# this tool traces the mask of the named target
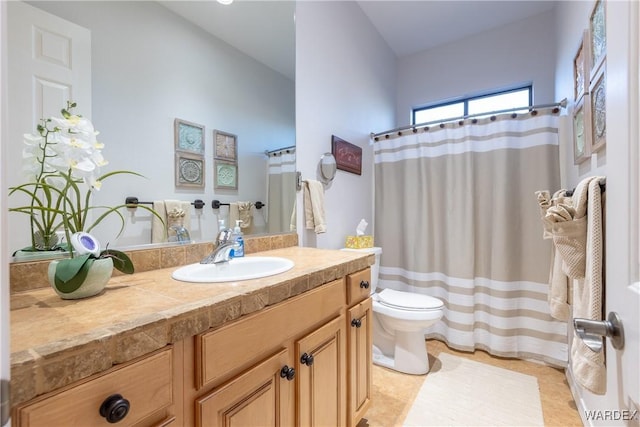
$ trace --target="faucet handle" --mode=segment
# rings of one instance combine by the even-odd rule
[[[232,230],[230,229],[223,229],[225,230],[220,230],[220,231],[216,239],[216,242],[218,245],[226,242],[229,241],[232,235]]]

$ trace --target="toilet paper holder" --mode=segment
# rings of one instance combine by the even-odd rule
[[[595,352],[602,352],[603,344],[603,337],[608,337],[612,345],[615,349],[620,350],[624,348],[624,331],[620,317],[616,312],[610,312],[607,319],[608,320],[598,321],[580,318],[574,318],[572,323],[577,334],[589,348]]]

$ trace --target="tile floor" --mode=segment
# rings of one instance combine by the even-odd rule
[[[491,365],[529,375],[534,376],[538,379],[543,414],[545,426],[559,426],[566,427],[583,425],[578,413],[563,371],[542,364],[515,359],[500,358],[492,356],[482,351],[471,353],[462,352],[450,349],[442,342],[435,340],[427,340],[427,346],[430,363],[442,352],[470,359],[474,361]],[[426,376],[407,375],[374,365],[373,375],[372,405],[357,427],[388,427],[401,426]]]

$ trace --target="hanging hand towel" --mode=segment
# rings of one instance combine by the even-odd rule
[[[242,230],[245,234],[249,233],[250,235],[252,229],[253,221],[252,207],[255,205],[251,202],[238,202],[239,219],[241,220],[240,226]]]
[[[573,318],[584,318],[598,321],[602,321],[602,314],[604,290],[603,275],[603,261],[604,233],[602,217],[603,208],[599,183],[605,177],[593,177],[588,184],[588,199],[586,212],[587,220],[587,250],[585,278],[574,282],[573,299],[574,304],[573,313]],[[583,387],[597,394],[606,394],[606,371],[604,350],[595,353],[574,332],[571,349],[571,365],[574,378]]]
[[[152,217],[151,243],[159,243],[166,242],[167,238],[166,223],[166,213],[165,204],[163,200],[154,201],[152,206],[154,210],[162,219],[165,223],[163,225],[162,221],[154,215]]]
[[[562,198],[547,210],[546,219],[553,222],[552,228],[553,240],[557,251],[563,259],[563,272],[572,279],[584,279],[585,272],[587,236],[587,196],[590,183],[594,180],[599,181],[599,177],[588,177],[581,181],[576,188],[571,198]]]
[[[313,180],[304,180],[304,200],[305,222],[306,229],[313,229],[317,235],[318,234],[326,232],[324,200],[324,188],[321,182]]]
[[[236,226],[236,221],[240,219],[239,208],[239,206],[237,202],[233,202],[229,204],[229,208],[228,225],[227,223],[228,228],[232,229]]]
[[[570,318],[569,283],[569,279],[562,269],[563,265],[563,260],[554,243],[552,246],[551,265],[549,276],[549,289],[547,297],[551,316],[557,320],[566,321]],[[553,225],[560,220],[569,220],[573,217],[565,206],[571,199],[565,196],[566,190],[562,189],[555,192],[552,198],[548,191],[539,191],[535,193],[537,197],[543,224],[543,239],[553,239]],[[561,208],[557,207],[560,205],[564,206]]]
[[[162,223],[156,216],[152,216],[152,236],[151,243],[162,243],[167,241],[167,231],[166,227],[168,224],[168,218],[167,213],[175,209],[182,209],[187,213],[183,218],[183,226],[189,233],[191,229],[190,221],[191,203],[187,201],[171,200],[153,201],[153,208],[164,221],[164,226]]]

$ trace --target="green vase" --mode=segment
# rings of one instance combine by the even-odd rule
[[[48,268],[48,278],[52,287],[59,296],[63,299],[78,299],[90,297],[98,294],[102,292],[111,277],[113,269],[113,262],[111,258],[95,259],[84,281],[80,287],[72,292],[66,293],[57,288],[55,284],[55,271],[59,260],[52,260]]]

